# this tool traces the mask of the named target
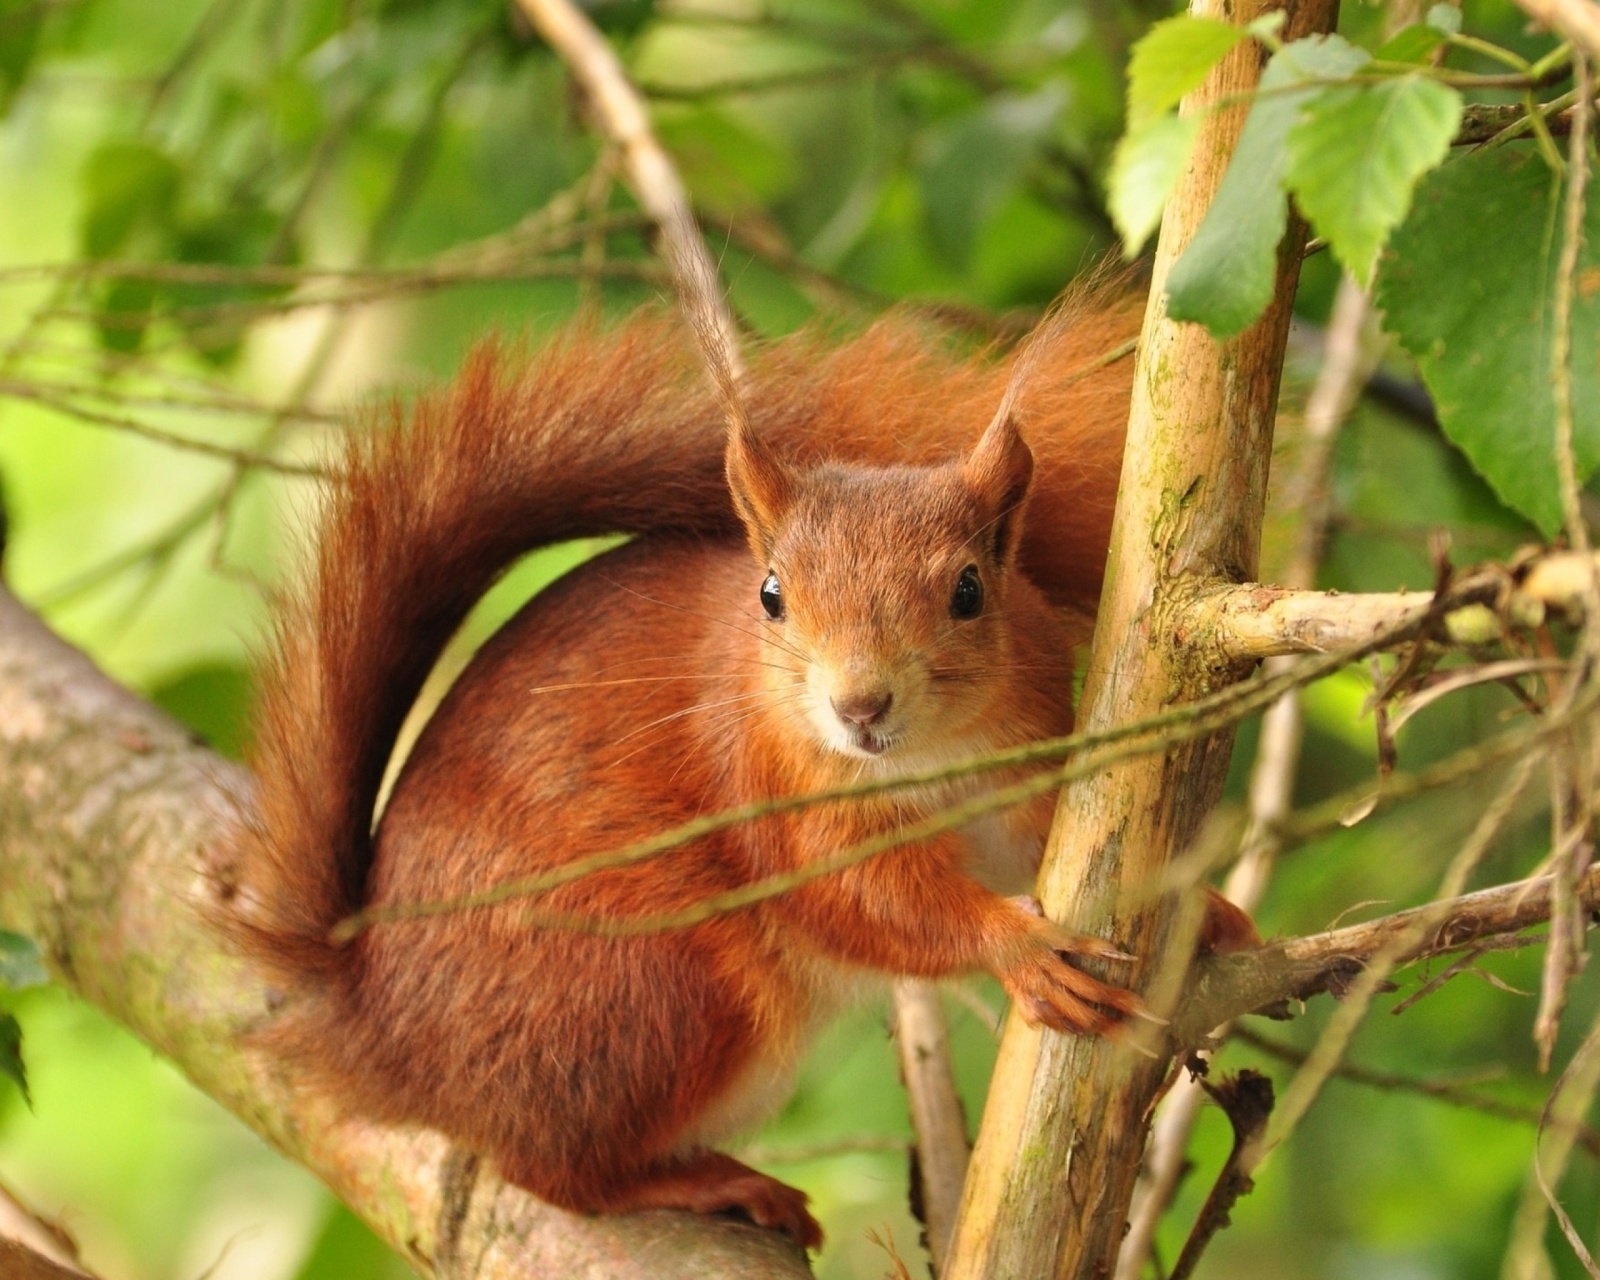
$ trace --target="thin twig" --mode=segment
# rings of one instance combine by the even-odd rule
[[[44,387],[11,379],[0,379],[0,395],[35,403],[83,423],[115,430],[173,448],[228,462],[238,467],[266,470],[282,475],[306,478],[325,478],[326,472],[318,466],[285,461],[245,447],[224,445],[173,433],[134,418],[106,413],[76,404],[67,396],[56,395]]]
[[[730,412],[737,412],[736,386],[744,372],[736,329],[722,297],[715,270],[696,231],[687,193],[667,153],[654,136],[644,103],[614,52],[590,21],[567,0],[517,0],[517,5],[581,83],[602,132],[618,150],[631,190],[660,229],[665,256],[672,268],[684,310],[693,325],[709,370]]]
[[[1469,1087],[1469,1082],[1459,1079],[1428,1079],[1377,1070],[1342,1061],[1332,1072],[1334,1078],[1386,1092],[1411,1093],[1482,1114],[1522,1124],[1539,1125],[1542,1113],[1541,1107],[1516,1103],[1489,1095]],[[1233,1040],[1270,1057],[1292,1065],[1303,1065],[1309,1055],[1306,1051],[1263,1035],[1244,1025],[1233,1031]],[[1600,1132],[1580,1121],[1574,1132],[1575,1141],[1594,1158],[1600,1159]]]
[[[1588,532],[1583,517],[1574,447],[1571,324],[1577,267],[1583,244],[1584,203],[1589,171],[1589,122],[1593,95],[1588,58],[1580,54],[1573,58],[1580,98],[1569,146],[1562,238],[1552,300],[1551,375],[1555,417],[1555,454],[1564,523],[1569,543],[1588,569],[1583,586],[1584,624],[1572,671],[1556,706],[1569,707],[1600,664],[1600,577],[1589,551]],[[1590,799],[1596,775],[1595,740],[1585,726],[1575,725],[1554,756],[1552,768],[1555,896],[1534,1032],[1542,1069],[1548,1067],[1570,983],[1584,964],[1584,922],[1575,903],[1574,888],[1593,858]]]

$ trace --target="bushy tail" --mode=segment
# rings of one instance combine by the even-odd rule
[[[578,335],[524,363],[489,344],[473,354],[455,380],[380,428],[354,436],[337,466],[306,582],[280,606],[275,643],[261,673],[253,762],[259,786],[258,813],[241,872],[247,899],[239,927],[245,949],[289,985],[335,977],[342,967],[328,931],[363,905],[372,852],[371,827],[378,790],[403,720],[445,643],[496,576],[530,548],[588,534],[701,528],[731,521],[722,475],[722,426],[681,327],[658,317],[636,321],[611,336]]]

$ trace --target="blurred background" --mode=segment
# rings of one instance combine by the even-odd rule
[[[319,456],[368,403],[442,378],[485,332],[540,336],[585,311],[617,315],[668,291],[645,226],[555,57],[497,0],[0,0],[0,470],[6,582],[106,669],[236,756],[246,731],[252,650],[265,618],[263,587],[294,569],[316,488],[294,468]],[[1131,43],[1169,8],[1142,0],[622,0],[591,8],[649,98],[660,134],[681,167],[740,319],[754,337],[817,322],[846,328],[908,303],[972,347],[1015,339],[1067,281],[1116,249],[1103,195]],[[1536,1075],[1530,1032],[1538,955],[1491,954],[1402,1013],[1374,1012],[1348,1055],[1369,1077],[1334,1080],[1289,1145],[1275,1154],[1203,1266],[1212,1275],[1330,1280],[1424,1280],[1497,1276],[1549,1081]],[[306,1174],[283,1162],[123,1030],[56,987],[0,997],[22,1024],[33,1106],[0,1080],[0,1184],[68,1229],[105,1280],[377,1280],[409,1272]],[[893,1249],[921,1273],[918,1228],[906,1209],[908,1125],[882,1009],[865,1009],[825,1038],[788,1109],[752,1141],[763,1166],[807,1189],[830,1237],[817,1271],[829,1279],[887,1274]],[[1530,538],[1418,408],[1367,396],[1337,443],[1323,586],[1358,591],[1432,586],[1431,536],[1446,530],[1458,563],[1505,555]],[[1258,912],[1265,933],[1303,933],[1426,898],[1476,815],[1459,793],[1438,793],[1292,851]],[[1311,689],[1298,801],[1321,799],[1375,774],[1370,673],[1353,670]],[[1315,374],[1338,270],[1325,254],[1307,260],[1275,473],[1293,474],[1303,392]],[[1440,701],[1408,721],[1397,745],[1413,768],[1498,728],[1516,701],[1493,685]],[[1002,1002],[993,985],[973,980],[950,998],[959,1074],[973,1124],[980,1113]],[[1187,1178],[1160,1240],[1171,1260],[1229,1143],[1224,1119],[1202,1116]],[[1533,793],[1481,882],[1526,875],[1548,846],[1546,802]],[[525,562],[475,617],[468,643],[583,551],[572,547]],[[1535,57],[1549,47],[1508,4],[1470,0],[1465,28]],[[1593,1231],[1600,1207],[1592,1144],[1562,1192],[1581,1230]],[[1329,1010],[1324,998],[1293,1023],[1260,1031],[1288,1050],[1311,1043]],[[1268,533],[1265,577],[1292,539],[1298,511],[1281,502]],[[1351,0],[1341,30],[1375,47],[1383,12]],[[1222,1057],[1282,1077],[1290,1068],[1266,1048],[1236,1043]],[[1594,982],[1579,983],[1569,1024],[1581,1028],[1596,1012]],[[1236,795],[1254,752],[1250,726],[1236,750]],[[1583,1274],[1559,1247],[1558,1274]]]

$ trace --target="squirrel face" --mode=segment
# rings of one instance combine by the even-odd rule
[[[729,481],[758,561],[751,586],[775,708],[797,721],[806,735],[831,754],[914,767],[981,740],[999,694],[1013,685],[1007,605],[1019,522],[1032,464],[1027,447],[1007,418],[992,426],[967,458],[941,466],[880,468],[830,465],[793,471],[747,437],[734,436],[729,449]]]

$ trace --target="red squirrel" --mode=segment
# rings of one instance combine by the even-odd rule
[[[1063,1032],[1107,1032],[1138,1007],[1135,996],[1077,969],[1066,956],[1116,956],[1108,943],[1067,934],[1021,897],[1043,847],[1053,796],[907,846],[687,928],[617,937],[604,923],[674,911],[893,830],[959,798],[1018,780],[1015,773],[801,809],[725,829],[649,860],[577,878],[534,900],[373,926],[342,947],[329,932],[362,907],[453,898],[640,840],[704,813],[918,769],[1071,731],[1071,643],[1060,608],[1092,609],[1103,568],[1132,362],[1104,359],[1137,330],[1135,302],[1101,303],[1050,349],[1022,399],[1032,448],[1000,404],[1008,370],[939,354],[902,327],[876,330],[831,352],[805,340],[775,346],[746,382],[752,429],[727,436],[689,344],[667,320],[636,320],[612,336],[569,339],[517,370],[488,349],[388,430],[354,436],[336,473],[308,581],[285,601],[264,673],[253,756],[261,804],[242,861],[244,945],[287,995],[264,1037],[345,1108],[381,1121],[429,1125],[491,1159],[506,1179],[566,1209],[735,1211],[815,1248],[823,1235],[800,1192],[714,1149],[782,1104],[813,1032],[875,976],[993,972],[1028,1019]],[[574,536],[613,531],[640,535],[544,590],[478,652],[422,731],[373,830],[379,788],[401,724],[445,642],[488,585],[523,551]],[[588,917],[595,929],[538,927],[527,909]]]

